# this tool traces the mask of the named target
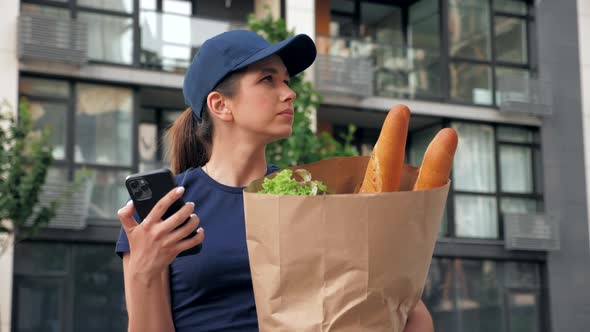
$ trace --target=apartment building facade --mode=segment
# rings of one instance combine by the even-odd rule
[[[0,320],[3,331],[123,331],[127,327],[121,264],[113,249],[120,228],[114,212],[128,199],[122,182],[128,173],[165,166],[160,136],[184,107],[181,89],[184,71],[203,41],[217,33],[245,26],[248,13],[263,13],[265,3],[274,15],[284,17],[291,28],[314,37],[318,48],[318,60],[306,73],[325,97],[315,116],[318,131],[328,131],[337,136],[351,123],[356,125],[355,144],[364,155],[370,153],[388,108],[397,103],[406,103],[412,111],[406,161],[418,166],[428,142],[441,127],[453,127],[460,137],[447,207],[423,296],[439,331],[583,331],[590,323],[590,257],[587,179],[589,166],[585,130],[590,124],[590,102],[582,91],[590,91],[590,44],[581,37],[583,31],[590,32],[590,6],[587,1],[451,0],[274,0],[211,1],[163,0],[3,0],[0,5],[2,31],[0,53],[2,97],[15,106],[21,96],[30,101],[37,126],[52,126],[55,162],[50,173],[50,183],[71,182],[82,169],[90,169],[95,174],[79,202],[85,213],[79,217],[65,214],[33,239],[20,243],[0,260]]]

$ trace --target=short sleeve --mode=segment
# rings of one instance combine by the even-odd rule
[[[127,236],[125,231],[123,227],[121,227],[117,242],[116,241],[115,251],[119,257],[123,258],[123,254],[130,251],[130,248]],[[139,217],[136,211],[134,214],[134,218],[136,221],[139,220]]]

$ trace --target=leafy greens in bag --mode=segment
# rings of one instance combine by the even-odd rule
[[[258,192],[264,194],[287,195],[311,195],[326,194],[328,193],[327,186],[320,181],[316,180],[312,180],[311,173],[304,169],[298,169],[294,171],[287,169],[280,171],[273,179],[265,178],[262,185],[263,189]],[[298,175],[303,181],[298,181],[293,177],[294,173]]]

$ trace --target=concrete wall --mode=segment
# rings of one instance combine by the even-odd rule
[[[589,38],[590,34],[590,1],[586,0],[577,0],[578,10],[578,33],[581,74],[581,84],[583,113],[584,135],[585,159],[585,171],[587,180],[590,173],[590,42]],[[590,181],[586,180],[586,193],[590,192]],[[587,204],[589,210],[590,208],[590,195],[587,195]],[[590,224],[590,217],[589,219],[589,226]]]
[[[0,5],[0,45],[0,102],[6,100],[16,110],[18,95],[18,66],[16,42],[17,26],[17,18],[19,11],[19,0],[1,0]],[[8,250],[4,252],[0,258],[0,331],[11,331],[11,326],[12,281],[13,275],[13,254],[12,245],[10,245]],[[5,237],[0,236],[0,243],[4,242]]]
[[[546,212],[557,215],[561,224],[561,249],[548,255],[548,279],[551,331],[562,332],[587,331],[590,324],[590,266],[589,239],[585,170],[583,122],[578,41],[577,0],[545,0],[537,2],[537,29],[540,76],[551,79],[554,105],[554,115],[545,120],[542,127],[542,146],[545,186]]]

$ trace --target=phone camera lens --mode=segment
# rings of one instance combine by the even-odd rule
[[[134,191],[133,193],[136,198],[141,198],[143,196],[143,192],[141,191]]]
[[[148,190],[148,186],[144,184],[139,188],[143,191],[147,191]]]
[[[135,181],[134,181],[130,183],[131,188],[136,189],[138,187],[138,183]]]

